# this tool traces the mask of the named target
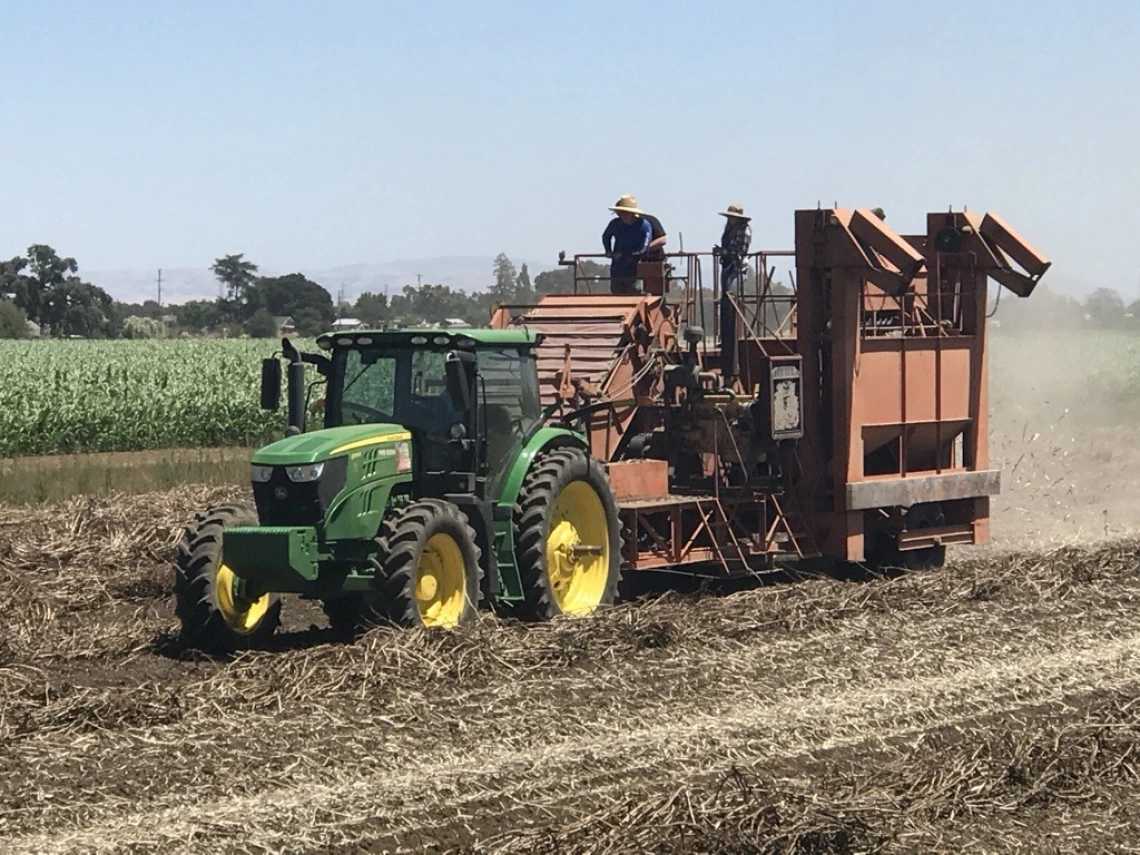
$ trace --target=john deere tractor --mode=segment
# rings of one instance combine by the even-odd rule
[[[613,494],[604,467],[588,454],[584,436],[550,423],[540,401],[535,354],[541,335],[528,330],[410,331],[332,333],[318,339],[319,353],[301,352],[286,338],[280,353],[262,363],[261,406],[278,410],[285,364],[288,426],[286,437],[255,452],[250,463],[254,505],[221,505],[202,512],[186,533],[178,551],[176,582],[177,610],[185,640],[199,648],[230,650],[264,643],[279,625],[282,593],[322,600],[332,628],[347,634],[382,621],[408,627],[450,629],[473,619],[481,602],[533,619],[586,614],[613,600],[619,577],[619,523]],[[324,378],[323,427],[306,431],[307,365]]]

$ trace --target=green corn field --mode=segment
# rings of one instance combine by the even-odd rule
[[[275,340],[193,340],[139,341],[0,341],[0,456],[174,448],[255,445],[281,434],[285,416],[259,409],[260,361],[274,352]]]
[[[284,412],[269,413],[259,410],[260,361],[278,346],[274,340],[227,340],[185,339],[146,341],[0,341],[0,457],[83,452],[129,451],[189,447],[254,446],[282,435]],[[1039,402],[1056,398],[1075,408],[1069,420],[1083,410],[1103,423],[1140,418],[1140,336],[1123,333],[994,334],[990,351],[991,403],[1003,420],[1022,419],[1035,425],[1044,415]],[[297,344],[312,349],[312,341]]]

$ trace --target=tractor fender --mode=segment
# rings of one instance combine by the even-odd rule
[[[561,428],[544,427],[538,430],[527,442],[515,460],[496,503],[501,507],[512,509],[518,497],[523,481],[535,458],[539,453],[565,447],[574,447],[588,450],[588,444],[585,437],[575,432]]]
[[[508,600],[520,600],[523,596],[522,584],[515,556],[513,529],[513,510],[526,475],[537,456],[543,452],[566,447],[589,449],[585,436],[566,429],[545,427],[535,432],[528,440],[514,462],[496,503],[494,517],[495,548],[494,552],[498,573],[498,595]]]

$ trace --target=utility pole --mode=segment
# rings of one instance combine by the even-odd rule
[[[422,289],[422,275],[419,273],[416,274],[417,278],[417,289]]]
[[[161,267],[158,271],[157,284],[157,301],[160,308],[162,307],[162,270]]]

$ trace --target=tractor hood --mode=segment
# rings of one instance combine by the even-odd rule
[[[411,433],[403,426],[390,424],[365,424],[330,428],[302,434],[277,441],[257,450],[251,458],[252,464],[277,465],[316,463],[357,450],[384,443],[411,439]]]

